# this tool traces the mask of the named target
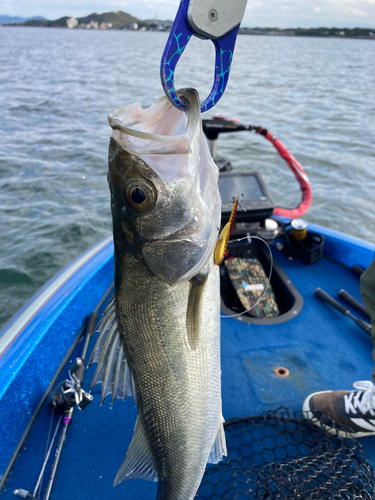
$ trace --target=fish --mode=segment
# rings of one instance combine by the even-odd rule
[[[115,109],[108,117],[113,131],[110,140],[108,162],[108,180],[111,196],[114,250],[114,296],[103,315],[99,335],[90,360],[98,363],[92,384],[102,383],[102,400],[112,392],[112,401],[132,396],[139,408],[134,433],[124,461],[115,477],[114,485],[134,477],[158,482],[156,500],[189,500],[195,497],[207,463],[218,463],[226,453],[222,411],[220,355],[220,286],[219,269],[213,258],[221,215],[221,201],[218,185],[218,169],[211,157],[202,131],[199,98],[195,89],[182,89],[178,95],[187,105],[189,111],[183,112],[176,108],[164,97],[145,110],[139,104]]]

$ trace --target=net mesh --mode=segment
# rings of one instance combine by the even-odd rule
[[[375,478],[373,469],[366,459],[361,444],[348,436],[344,438],[339,437],[332,421],[330,433],[317,427],[305,419],[301,414],[277,413],[231,420],[225,424],[228,453],[227,459],[217,465],[208,465],[196,498],[200,500],[262,500],[281,499],[296,500],[339,500],[373,500],[375,496]]]

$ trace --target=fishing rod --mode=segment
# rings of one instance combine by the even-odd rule
[[[90,340],[94,330],[98,316],[98,312],[105,302],[114,287],[113,281],[92,313],[88,316],[73,343],[61,363],[32,416],[16,448],[0,481],[0,493],[4,486],[8,477],[38,415],[46,400],[50,395],[63,369],[86,331],[84,346],[82,350],[81,358],[77,358],[69,373],[70,379],[59,383],[57,387],[51,404],[52,408],[52,416],[56,409],[61,410],[61,405],[64,398],[68,401],[74,401],[73,405],[77,403],[73,389],[75,383],[75,390],[80,388],[78,377],[83,377],[85,365],[85,360]],[[45,457],[39,477],[33,494],[26,490],[20,489],[14,490],[14,493],[22,498],[26,498],[35,499],[35,495],[40,485],[45,468],[52,449],[53,443],[56,437],[63,415],[61,415],[56,426],[52,440]],[[78,395],[78,401],[80,409],[86,407],[92,399],[92,395],[82,392],[82,401]],[[59,446],[63,444],[60,438]],[[58,462],[55,456],[56,468]],[[67,382],[69,387],[65,387]]]
[[[366,269],[363,267],[359,265],[353,265],[351,269],[352,269],[352,271],[360,277],[365,271]]]
[[[89,315],[86,333],[86,337],[82,352],[81,357],[76,358],[75,363],[69,371],[69,375],[70,379],[62,382],[58,385],[52,400],[51,406],[55,409],[56,407],[64,409],[63,420],[63,426],[55,456],[52,466],[51,472],[45,494],[44,500],[49,500],[57,469],[68,428],[71,422],[75,404],[81,410],[86,408],[93,400],[93,396],[82,389],[82,385],[84,377],[86,361],[86,357],[89,343],[91,337],[94,332],[98,317],[97,310]]]
[[[22,489],[15,489],[13,493],[22,498],[28,498],[32,500],[37,500],[36,495],[42,481],[45,469],[51,453],[53,445],[55,439],[62,419],[63,426],[53,462],[50,476],[44,497],[44,500],[48,500],[50,496],[57,468],[60,458],[68,427],[71,423],[74,406],[77,405],[80,409],[84,409],[93,399],[92,395],[85,392],[82,388],[82,384],[84,376],[85,360],[90,338],[94,331],[98,316],[97,311],[93,311],[89,316],[86,325],[86,335],[81,357],[77,357],[73,365],[69,371],[69,378],[59,383],[55,391],[50,404],[52,408],[51,421],[56,410],[64,413],[59,418],[49,447],[44,459],[37,482],[32,495],[29,491]]]
[[[363,320],[358,318],[350,312],[351,311],[337,301],[326,292],[318,287],[315,291],[315,295],[329,304],[344,315],[348,317],[354,321],[357,325],[369,335],[371,335],[371,325]]]
[[[345,290],[341,289],[338,293],[339,296],[345,301],[354,307],[359,311],[365,316],[370,319],[371,319],[370,315],[366,307],[357,300],[350,294]]]

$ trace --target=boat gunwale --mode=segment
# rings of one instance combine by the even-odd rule
[[[0,434],[2,438],[2,454],[0,458],[0,478],[4,471],[16,446],[27,425],[28,417],[33,413],[55,372],[88,316],[97,305],[113,279],[113,255],[112,238],[108,238],[95,245],[59,272],[57,276],[66,278],[58,287],[54,277],[42,289],[52,291],[48,298],[35,309],[35,316],[22,323],[20,329],[15,331],[15,336],[0,359]],[[41,298],[41,293],[37,293],[14,319],[18,318]],[[12,417],[15,404],[20,417],[16,419]],[[50,353],[45,357],[44,352]]]
[[[62,269],[43,285],[30,299],[4,326],[0,332],[0,359],[4,355],[14,342],[22,333],[39,312],[45,307],[53,296],[58,293],[61,288],[86,264],[103,249],[112,243],[112,237],[109,237],[93,246],[83,253]]]

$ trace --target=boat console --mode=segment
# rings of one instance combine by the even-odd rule
[[[303,306],[303,298],[281,267],[273,257],[271,270],[271,258],[270,251],[274,252],[276,241],[284,231],[284,225],[271,218],[275,205],[260,174],[254,171],[238,172],[232,170],[228,172],[220,172],[219,185],[222,201],[222,214],[221,223],[222,227],[228,222],[233,204],[233,199],[239,196],[240,201],[232,231],[232,237],[228,246],[227,254],[221,269],[221,288],[222,312],[243,322],[259,324],[276,324],[290,320],[300,312]],[[271,278],[268,284],[268,278],[271,272]]]
[[[235,198],[239,197],[239,203],[231,234],[231,239],[227,249],[226,256],[220,270],[221,280],[221,308],[223,313],[242,322],[267,325],[282,323],[290,320],[302,310],[303,298],[282,268],[270,254],[275,252],[276,243],[280,244],[280,238],[285,232],[284,225],[271,217],[275,208],[275,204],[260,173],[255,171],[234,171],[229,161],[222,158],[215,158],[216,141],[220,133],[237,132],[255,128],[221,118],[203,120],[203,128],[210,145],[211,153],[220,169],[219,186],[222,200],[221,221],[222,228],[229,222]]]
[[[260,174],[254,171],[250,172],[237,172],[231,171],[221,173],[219,179],[219,187],[222,199],[222,225],[224,225],[229,219],[233,204],[233,200],[236,196],[240,196],[240,201],[236,216],[236,222],[258,222],[264,225],[265,220],[272,215],[275,205]]]

